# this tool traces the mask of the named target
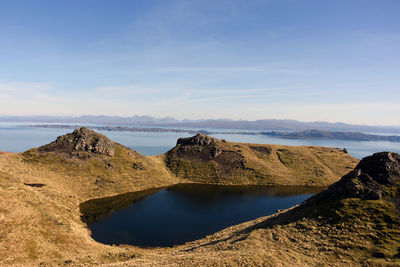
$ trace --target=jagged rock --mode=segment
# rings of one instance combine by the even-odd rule
[[[215,157],[219,156],[222,152],[221,148],[217,146],[213,146],[215,147],[212,147],[211,152],[212,156]]]
[[[398,184],[400,181],[400,154],[389,152],[379,152],[381,153],[376,153],[361,160],[354,170],[345,175],[337,182],[331,185],[327,190],[320,193],[307,200],[304,204],[316,204],[328,200],[333,200],[345,198],[356,198],[372,200],[380,199],[390,194],[389,187]]]
[[[201,134],[194,135],[196,136],[185,138],[179,138],[177,141],[177,145],[193,145],[206,146],[215,145],[218,143],[218,139],[202,134]]]
[[[105,136],[88,129],[84,127],[80,128],[81,129],[76,129],[71,133],[61,136],[51,143],[46,145],[39,148],[39,151],[50,152],[50,151],[59,152],[63,152],[76,155],[80,155],[84,152],[93,153],[102,155],[113,156],[114,154],[114,143]]]
[[[194,153],[198,155],[203,154],[202,156],[209,155],[210,159],[215,158],[222,154],[223,150],[218,145],[220,141],[216,138],[211,137],[200,133],[192,137],[186,138],[179,138],[177,141],[178,152],[183,154],[187,154]]]

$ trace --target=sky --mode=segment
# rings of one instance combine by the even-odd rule
[[[0,2],[0,115],[114,115],[123,116],[144,115],[193,119],[223,118],[252,120],[261,119],[294,119],[304,121],[323,121],[378,125],[400,125],[400,1],[395,0],[134,0],[14,0]]]

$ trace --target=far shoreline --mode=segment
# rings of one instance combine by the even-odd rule
[[[212,135],[220,134],[229,135],[262,135],[274,138],[304,140],[333,140],[356,141],[377,141],[400,142],[400,135],[386,135],[368,134],[360,132],[340,131],[325,131],[312,129],[301,131],[290,131],[286,132],[282,131],[220,131],[181,129],[173,128],[151,127],[139,127],[117,126],[90,126],[70,124],[39,124],[35,125],[25,125],[22,127],[35,128],[69,129],[76,129],[84,126],[92,130],[109,131],[141,132],[152,133],[166,133],[170,132],[175,133],[201,134]]]

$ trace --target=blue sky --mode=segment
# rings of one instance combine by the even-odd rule
[[[337,121],[363,124],[400,125],[400,11],[400,1],[394,0],[217,0],[58,0],[0,1],[0,115],[65,115],[98,114],[128,116],[134,115],[169,116],[194,119],[204,118],[259,119],[295,119],[305,121]]]

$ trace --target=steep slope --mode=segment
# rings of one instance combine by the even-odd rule
[[[166,166],[179,177],[192,181],[198,182],[228,184],[264,184],[271,185],[275,184],[284,185],[329,185],[337,180],[355,166],[358,160],[339,149],[320,147],[303,146],[299,147],[276,145],[265,145],[234,143],[221,140],[201,134],[188,138],[180,138],[174,148],[165,154]]]

